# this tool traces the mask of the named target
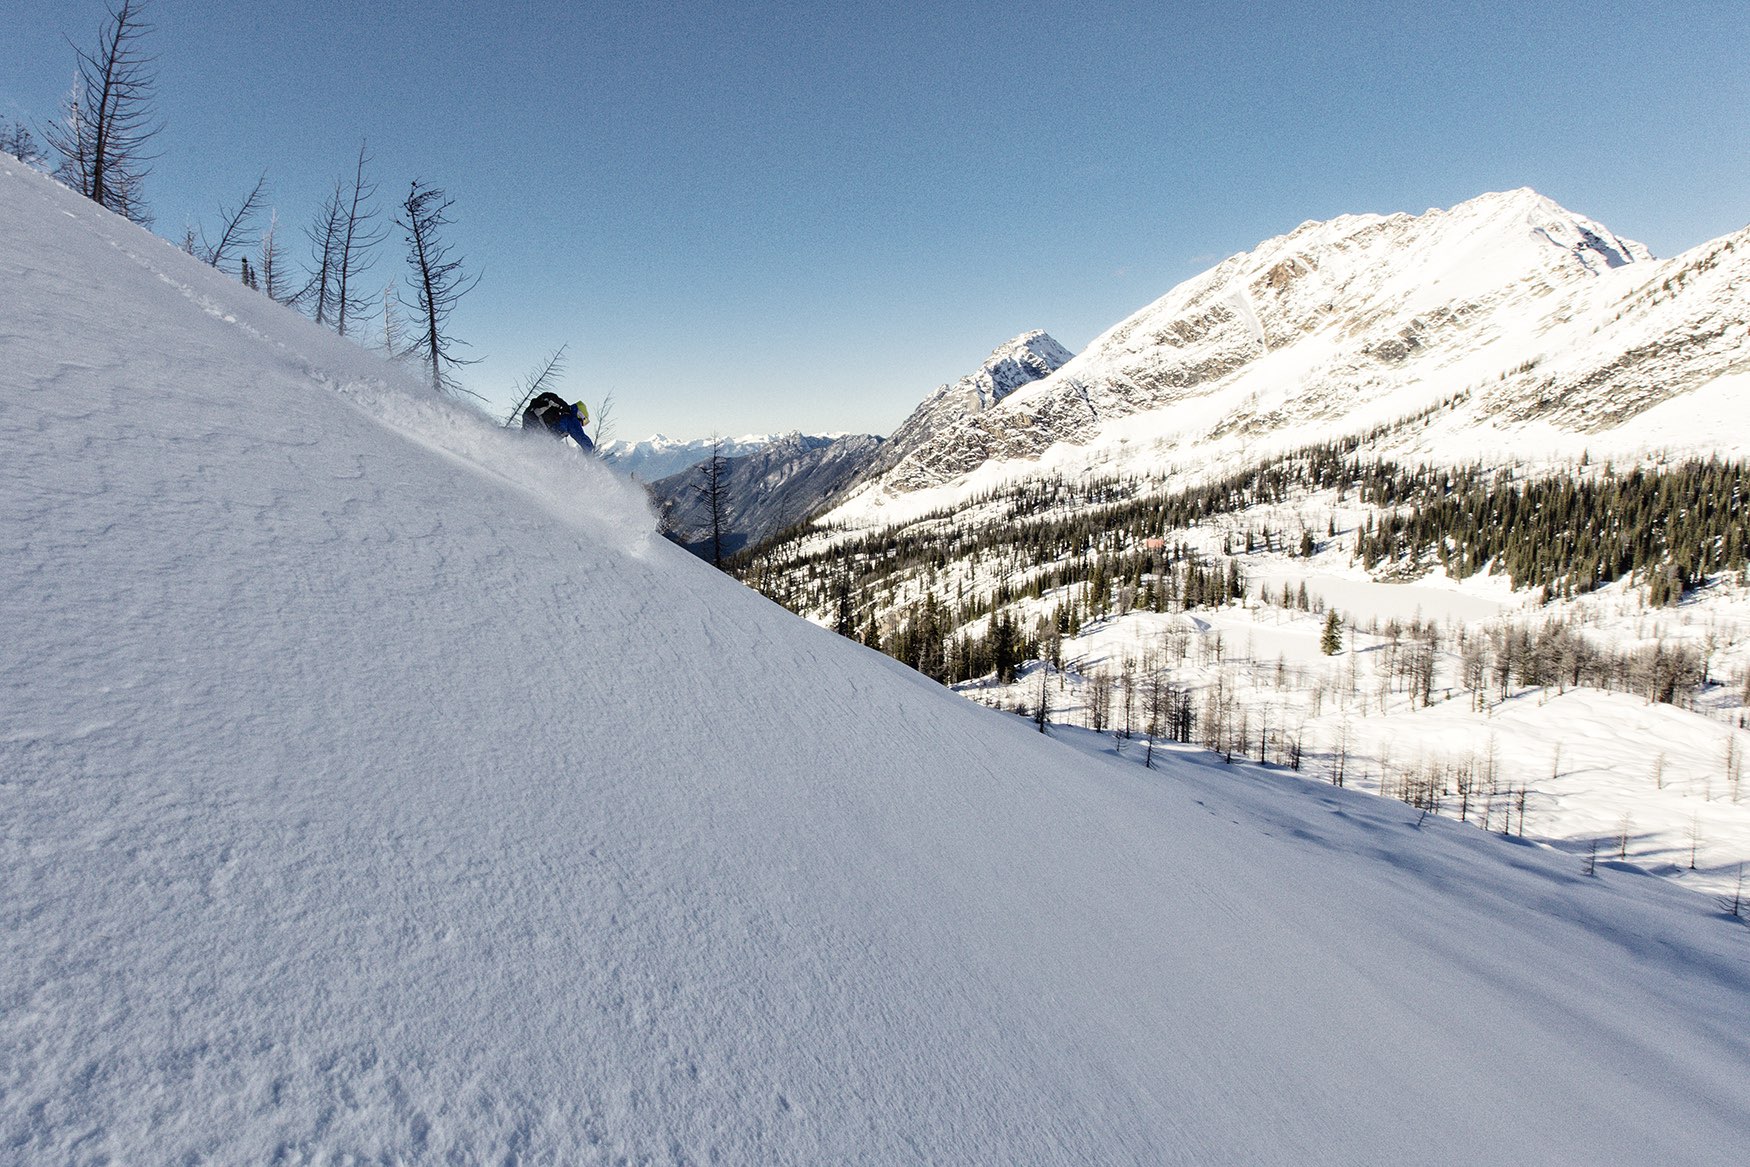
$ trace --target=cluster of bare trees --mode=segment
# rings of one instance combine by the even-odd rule
[[[1126,657],[1116,671],[1103,667],[1092,669],[1086,677],[1086,726],[1096,732],[1111,732],[1120,753],[1129,741],[1141,736],[1145,744],[1145,764],[1152,766],[1156,741],[1191,742],[1198,722],[1191,688],[1175,682],[1169,656],[1151,652],[1140,659]]]
[[[392,358],[414,358],[426,371],[435,392],[465,392],[454,377],[455,369],[470,363],[459,354],[466,345],[450,330],[450,317],[460,298],[475,284],[444,235],[453,203],[440,188],[415,178],[392,220],[405,234],[407,271],[404,292],[392,278],[379,288],[366,280],[390,231],[383,221],[367,143],[361,143],[349,175],[338,178],[303,231],[310,253],[300,281],[287,267],[276,213],[270,213],[268,226],[255,236],[253,225],[268,203],[265,174],[236,206],[220,209],[219,224],[210,240],[204,228],[186,230],[183,247],[216,267],[229,271],[235,261],[241,281],[277,302],[304,310],[317,323],[359,340],[374,327],[376,346]],[[255,244],[256,261],[252,266],[247,251]]]
[[[391,358],[414,358],[426,371],[435,392],[464,392],[453,373],[470,362],[459,354],[467,345],[452,333],[449,321],[459,299],[476,284],[444,235],[453,203],[440,188],[415,178],[392,220],[404,232],[406,265],[404,289],[391,278],[380,287],[366,280],[389,233],[376,198],[378,185],[368,172],[371,159],[367,144],[361,143],[350,174],[337,180],[303,231],[310,253],[300,281],[287,267],[276,213],[271,213],[267,227],[252,239],[253,223],[267,205],[265,174],[236,206],[221,209],[219,225],[210,241],[204,229],[189,228],[184,240],[185,250],[226,271],[236,262],[240,280],[278,302],[304,310],[315,322],[358,340],[374,329],[373,343]],[[246,250],[255,242],[256,262],[252,265]]]
[[[1082,719],[1088,730],[1111,734],[1118,753],[1136,736],[1144,739],[1144,762],[1152,766],[1156,742],[1193,742],[1231,762],[1237,758],[1302,770],[1308,759],[1334,786],[1376,780],[1378,792],[1435,815],[1445,813],[1490,830],[1523,836],[1528,805],[1535,803],[1537,782],[1527,773],[1506,774],[1492,736],[1484,750],[1450,755],[1426,751],[1394,760],[1391,740],[1375,740],[1371,757],[1356,754],[1348,710],[1368,708],[1374,678],[1379,710],[1386,711],[1392,691],[1405,695],[1412,709],[1435,701],[1438,662],[1444,659],[1478,710],[1515,692],[1514,685],[1549,688],[1578,685],[1635,692],[1648,701],[1686,704],[1703,677],[1705,655],[1690,646],[1663,642],[1620,652],[1595,645],[1567,621],[1515,622],[1477,631],[1418,619],[1369,623],[1369,643],[1332,666],[1310,669],[1278,658],[1273,667],[1252,659],[1251,646],[1231,654],[1221,634],[1168,630],[1148,651],[1085,670],[1081,687]],[[1702,800],[1743,798],[1744,747],[1736,730],[1727,730],[1717,761],[1684,780]],[[1323,730],[1308,730],[1332,689],[1343,716]],[[1248,689],[1271,685],[1298,692],[1306,699],[1273,702]],[[1609,841],[1608,853],[1626,859],[1633,833],[1627,824]],[[1651,770],[1652,785],[1662,789],[1669,781],[1665,755],[1660,753]],[[1042,663],[1038,706],[1031,713],[1043,733],[1047,669]],[[1552,784],[1563,776],[1562,748],[1556,744],[1547,773]],[[1189,682],[1177,670],[1195,662],[1205,676]]]
[[[311,247],[312,266],[308,281],[297,293],[317,323],[332,326],[343,336],[371,311],[370,299],[362,286],[364,273],[373,265],[375,249],[387,234],[376,222],[378,214],[374,201],[378,185],[366,176],[370,159],[365,144],[361,143],[351,178],[338,178],[304,232]]]
[[[466,362],[459,351],[467,346],[450,332],[450,314],[474,282],[444,236],[452,203],[440,188],[415,178],[393,221],[404,231],[407,247],[406,294],[391,280],[379,290],[364,283],[388,234],[369,173],[370,153],[362,142],[350,174],[338,180],[304,232],[311,248],[308,268],[295,274],[289,267],[265,172],[236,204],[221,206],[214,228],[187,226],[181,243],[184,249],[280,303],[303,309],[318,323],[356,337],[371,322],[381,329],[380,346],[390,356],[414,358],[427,369],[433,389],[442,392],[462,391],[453,373]],[[107,18],[91,48],[75,46],[76,76],[58,119],[43,127],[43,138],[57,157],[51,172],[68,186],[110,210],[145,226],[153,220],[142,189],[155,158],[154,143],[163,126],[153,110],[154,58],[148,50],[148,0],[110,0]],[[0,127],[0,148],[37,167],[50,161],[25,123],[14,121]],[[255,226],[264,213],[269,219],[264,230]]]
[[[1468,636],[1460,647],[1462,681],[1480,704],[1491,680],[1500,700],[1508,699],[1513,685],[1556,688],[1585,687],[1639,694],[1650,702],[1690,707],[1705,678],[1702,654],[1692,645],[1660,641],[1628,652],[1599,646],[1568,621],[1551,621],[1535,627],[1524,624],[1500,626],[1489,631],[1486,640]]]
[[[28,125],[18,119],[10,119],[0,123],[0,151],[10,154],[29,167],[38,168],[45,166],[48,160]]]
[[[1456,758],[1424,753],[1405,766],[1393,766],[1389,750],[1383,750],[1379,762],[1379,793],[1437,815],[1450,804],[1462,822],[1475,821],[1485,829],[1523,836],[1526,807],[1532,792],[1529,783],[1522,779],[1517,785],[1505,779],[1493,741],[1485,752]]]

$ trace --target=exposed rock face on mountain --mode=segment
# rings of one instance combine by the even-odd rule
[[[995,349],[976,371],[941,387],[922,402],[892,436],[861,478],[865,481],[880,477],[900,489],[929,484],[957,473],[987,456],[993,436],[998,442],[1007,417],[987,423],[987,415],[1019,389],[1046,378],[1069,362],[1074,355],[1043,331],[1034,330],[1020,335]]]
[[[1739,232],[1667,261],[1526,188],[1419,215],[1356,215],[1303,225],[1188,281],[1096,339],[1083,354],[1032,382],[986,399],[949,386],[924,403],[834,518],[931,486],[966,487],[966,477],[983,468],[979,481],[1031,472],[1025,464],[1045,456],[1056,470],[1138,464],[1195,466],[1216,458],[1335,437],[1438,409],[1453,453],[1573,439],[1575,444],[1621,428],[1667,399],[1750,369],[1750,232]],[[1699,439],[1712,422],[1698,414]]]
[[[794,433],[777,438],[747,454],[725,458],[721,482],[728,522],[723,550],[727,555],[758,544],[812,514],[862,472],[883,447],[883,439],[873,435],[822,437]],[[651,491],[662,509],[665,527],[686,545],[696,549],[709,545],[711,512],[703,496],[704,461],[652,485]]]

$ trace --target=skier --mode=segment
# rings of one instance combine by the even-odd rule
[[[568,403],[554,393],[544,392],[531,401],[523,414],[523,429],[532,431],[542,426],[557,437],[572,437],[585,452],[593,452],[593,443],[583,428],[590,420],[585,402]]]

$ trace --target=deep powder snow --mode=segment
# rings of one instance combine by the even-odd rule
[[[1584,879],[1568,857],[1435,821],[1394,803],[1175,760],[1157,773],[1087,757],[791,616],[656,538],[637,488],[557,444],[508,432],[418,392],[393,369],[11,162],[0,166],[0,939],[0,1159],[10,1162],[1440,1163],[1739,1162],[1750,1101],[1750,933],[1700,897],[1623,870]]]

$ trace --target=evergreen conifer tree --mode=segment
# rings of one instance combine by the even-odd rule
[[[1341,651],[1342,639],[1342,621],[1337,609],[1331,609],[1327,615],[1320,641],[1320,649],[1324,655],[1333,656]]]

